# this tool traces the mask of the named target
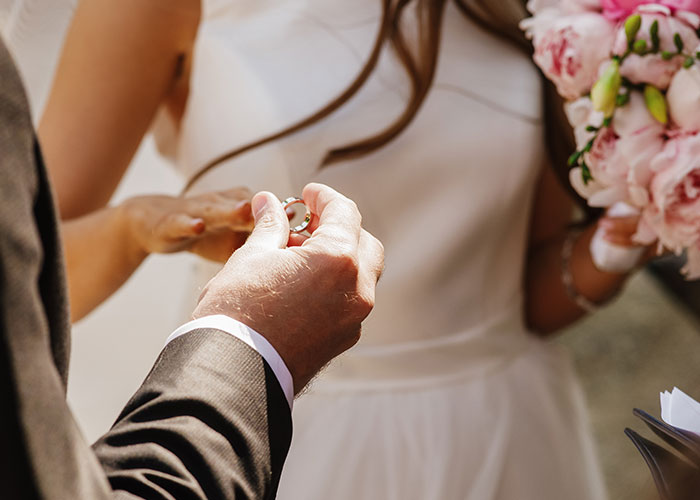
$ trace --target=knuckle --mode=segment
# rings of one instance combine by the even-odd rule
[[[385,248],[381,241],[374,236],[370,235],[372,243],[374,247],[374,252],[377,258],[383,266],[385,254]]]
[[[333,255],[333,262],[332,264],[336,273],[343,278],[349,278],[356,280],[359,275],[360,264],[357,256],[350,252],[338,249],[336,255]]]
[[[363,319],[369,315],[373,309],[375,304],[373,296],[367,295],[360,295],[357,300],[355,305],[357,312]]]
[[[362,220],[362,216],[357,203],[353,200],[345,197],[347,209],[351,213],[352,218],[356,219],[357,223],[361,226]]]
[[[327,209],[340,213],[345,214],[352,219],[361,219],[361,215],[358,207],[355,201],[342,195],[338,195],[338,197],[331,200],[327,205]]]
[[[373,242],[374,242],[378,252],[381,256],[383,260],[384,257],[385,251],[385,248],[382,242],[377,238],[372,235],[371,236]]]
[[[357,204],[354,200],[347,198],[346,199],[346,203],[349,209],[354,212],[358,215],[360,215],[360,213],[359,208]]]

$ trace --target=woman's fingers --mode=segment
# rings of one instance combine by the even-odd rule
[[[639,216],[615,217],[605,216],[599,220],[598,225],[603,230],[603,238],[610,243],[620,246],[627,247],[640,247],[639,243],[635,242],[633,238],[637,231],[639,220]]]
[[[187,214],[181,213],[172,213],[163,218],[163,223],[156,226],[156,233],[165,238],[172,240],[179,240],[197,237],[205,232],[206,228],[206,224],[204,220],[198,217],[193,217]]]
[[[250,231],[254,225],[250,202],[251,196],[249,190],[236,189],[225,192],[210,193],[186,199],[184,209],[189,215],[202,218],[205,222],[208,229],[212,230],[227,229],[238,231]]]
[[[232,253],[244,244],[248,236],[248,233],[227,231],[216,233],[196,240],[189,246],[188,250],[193,253],[209,260],[224,263],[229,259]]]

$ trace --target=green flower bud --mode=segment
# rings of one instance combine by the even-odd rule
[[[678,53],[682,52],[684,48],[684,44],[682,39],[679,33],[675,33],[673,38],[675,46],[676,46]]]
[[[662,51],[661,55],[663,60],[667,61],[673,58],[674,54],[669,51]]]
[[[659,30],[659,25],[658,20],[654,20],[650,28],[650,38],[652,42],[652,49],[654,52],[658,52],[660,45],[660,40],[658,32]]]
[[[617,96],[621,87],[622,79],[620,72],[620,65],[618,60],[613,59],[604,71],[602,75],[594,85],[591,91],[591,99],[595,110],[603,112],[606,117],[612,116],[614,112]]]
[[[638,13],[633,15],[629,16],[625,22],[624,27],[628,43],[631,45],[634,41],[637,34],[641,27],[642,19]]]
[[[687,69],[694,65],[695,61],[694,58],[690,57],[687,57],[683,64],[683,67]]]
[[[668,123],[668,117],[667,104],[664,96],[661,91],[652,85],[646,84],[644,91],[644,97],[647,108],[654,119],[664,125]]]
[[[642,55],[646,53],[647,49],[647,42],[643,39],[641,39],[634,42],[632,49],[636,54]]]

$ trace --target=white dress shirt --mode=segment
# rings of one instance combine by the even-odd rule
[[[291,409],[293,405],[294,393],[292,376],[283,359],[267,339],[254,330],[242,323],[224,315],[212,315],[196,319],[181,326],[172,333],[166,341],[166,345],[176,338],[198,329],[216,329],[227,333],[237,338],[245,343],[260,354],[272,369],[283,391]]]

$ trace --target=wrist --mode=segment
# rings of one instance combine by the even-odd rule
[[[322,366],[314,366],[313,360],[314,356],[310,356],[294,339],[300,337],[295,327],[288,322],[282,325],[277,317],[273,319],[256,320],[255,315],[246,314],[240,300],[236,296],[214,288],[207,289],[192,314],[193,321],[200,321],[209,317],[224,317],[239,323],[261,335],[275,350],[284,362],[290,373],[293,380],[293,393],[298,394],[309,382]]]
[[[120,239],[125,249],[126,254],[131,262],[140,262],[145,259],[150,253],[147,247],[144,243],[145,239],[142,237],[139,224],[138,209],[136,205],[130,200],[126,200],[113,208],[115,223]]]
[[[597,227],[597,223],[593,223],[579,231],[572,230],[574,236],[566,236],[574,238],[571,258],[569,263],[573,286],[578,294],[597,307],[601,307],[614,298],[620,291],[629,276],[629,272],[612,272],[601,270],[597,267],[591,251],[591,243]]]

